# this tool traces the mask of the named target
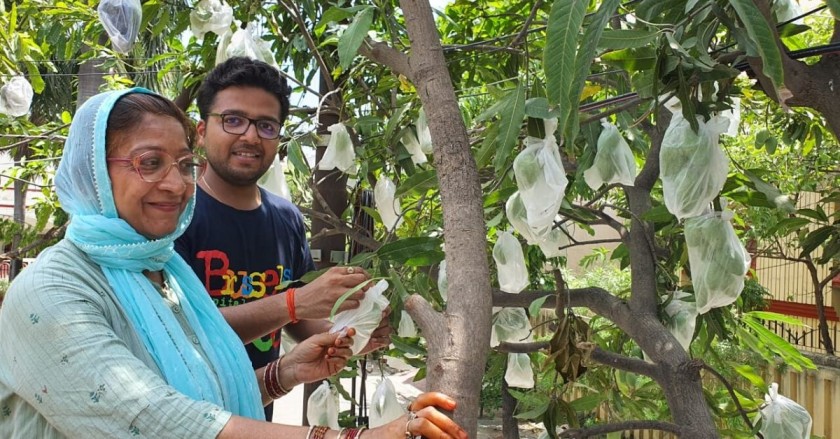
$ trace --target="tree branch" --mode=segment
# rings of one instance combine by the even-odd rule
[[[537,0],[532,7],[530,13],[528,17],[525,21],[521,30],[514,39],[508,46],[514,47],[522,43],[528,33],[531,24],[535,18],[538,11],[541,7],[543,3],[543,0]]]
[[[409,314],[417,323],[429,343],[439,343],[444,331],[440,328],[445,328],[447,323],[440,313],[433,308],[426,299],[417,294],[411,294],[405,301],[405,309]]]
[[[679,435],[682,431],[682,427],[673,423],[661,421],[645,420],[638,420],[634,421],[629,421],[600,425],[584,428],[575,428],[567,430],[559,434],[559,438],[582,439],[601,436],[607,433],[631,430],[657,430],[670,432]]]
[[[333,226],[336,232],[346,235],[358,243],[375,252],[381,245],[381,243],[375,239],[363,233],[359,230],[348,226],[340,219],[332,215],[325,213],[316,211],[313,209],[305,207],[298,207],[305,214],[323,221]]]
[[[410,81],[415,82],[410,64],[409,57],[385,43],[379,42],[373,42],[367,37],[359,49],[359,53],[375,62],[386,66],[395,72],[408,78]]]
[[[751,431],[755,429],[746,411],[742,406],[739,399],[730,383],[729,383],[727,379],[713,368],[707,364],[703,363],[702,367],[713,375],[725,386],[744,421]],[[763,436],[757,432],[758,438],[763,439]]]
[[[651,141],[651,147],[645,160],[645,165],[637,176],[634,182],[634,186],[649,192],[658,179],[660,171],[659,166],[659,157],[664,134],[670,122],[672,115],[668,110],[663,107],[657,116],[657,122],[655,126],[650,126],[646,131]]]
[[[607,366],[633,373],[644,375],[656,379],[660,374],[659,368],[654,364],[643,360],[625,356],[597,347],[590,354],[591,359]]]
[[[497,352],[504,353],[530,353],[549,348],[549,342],[545,341],[537,341],[539,342],[516,343],[506,342],[502,342],[494,348]]]
[[[285,0],[278,0],[278,4],[288,12],[300,29],[302,35],[310,51],[310,53],[315,59],[319,67],[319,70],[326,84],[327,88],[331,91],[335,89],[331,71],[326,64],[318,49],[317,45],[308,30],[305,23],[296,8]]]
[[[65,224],[60,226],[52,228],[40,236],[40,238],[34,242],[30,243],[29,245],[0,254],[0,258],[16,258],[30,251],[43,245],[65,232],[67,224]]]

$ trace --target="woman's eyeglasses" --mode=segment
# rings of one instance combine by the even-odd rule
[[[129,163],[135,169],[142,180],[146,182],[153,183],[161,181],[166,177],[173,166],[177,168],[179,173],[183,180],[189,184],[194,184],[196,180],[203,172],[206,167],[206,161],[203,157],[193,154],[189,154],[176,159],[166,152],[161,151],[151,150],[133,157],[119,158],[110,157],[106,159],[109,162],[114,162]]]
[[[241,115],[225,113],[207,113],[208,116],[215,116],[220,118],[222,123],[222,129],[229,134],[240,135],[245,134],[252,124],[256,127],[257,134],[261,139],[272,140],[279,138],[280,134],[281,124],[276,121],[268,119],[252,119]]]

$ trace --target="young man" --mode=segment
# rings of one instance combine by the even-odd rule
[[[197,101],[201,119],[197,125],[197,146],[205,150],[208,166],[198,183],[194,216],[188,230],[176,241],[176,249],[194,270],[228,322],[242,338],[255,369],[277,358],[280,342],[279,329],[285,326],[292,337],[299,340],[329,330],[328,317],[334,303],[346,292],[369,278],[365,271],[357,267],[333,267],[310,284],[298,286],[293,294],[287,287],[306,273],[315,269],[307,244],[303,216],[292,203],[259,187],[256,182],[268,169],[277,153],[281,128],[289,110],[289,87],[276,69],[262,62],[236,56],[217,66],[207,75],[198,92]],[[388,344],[390,330],[384,322],[366,349],[368,351]],[[342,310],[357,307],[364,293],[360,290],[342,304]],[[266,418],[271,420],[272,404],[266,407]]]

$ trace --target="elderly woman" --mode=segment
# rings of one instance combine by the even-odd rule
[[[102,93],[85,102],[75,116],[55,180],[56,189],[63,208],[72,216],[65,239],[44,252],[11,284],[0,314],[0,437],[77,438],[148,437],[161,438],[402,438],[414,435],[466,438],[464,431],[432,406],[454,410],[454,401],[438,393],[420,395],[408,415],[376,429],[331,431],[323,427],[295,427],[264,422],[262,406],[298,383],[320,380],[342,369],[350,355],[352,328],[345,335],[321,334],[304,341],[290,353],[256,372],[251,368],[241,340],[225,322],[192,270],[173,250],[173,241],[184,231],[191,219],[196,178],[204,169],[204,161],[191,153],[192,124],[176,106],[166,99],[140,88]]]

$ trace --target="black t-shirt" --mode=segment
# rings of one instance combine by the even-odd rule
[[[275,294],[285,289],[282,283],[300,279],[304,274],[315,269],[306,239],[304,222],[301,213],[291,202],[260,188],[262,203],[259,208],[249,211],[237,210],[218,201],[197,187],[194,217],[186,232],[176,240],[175,249],[193,269],[218,307],[234,306]],[[256,370],[279,357],[280,331],[276,331],[245,346],[253,366]]]

